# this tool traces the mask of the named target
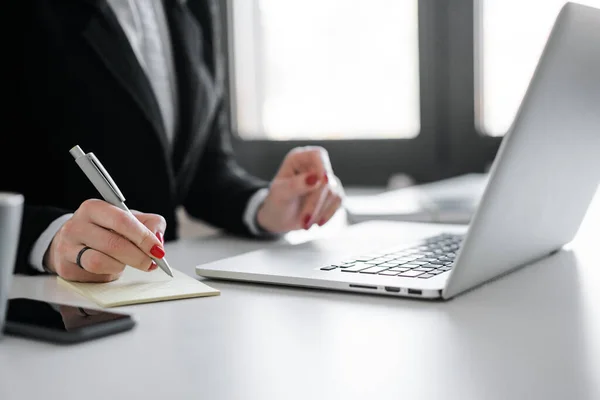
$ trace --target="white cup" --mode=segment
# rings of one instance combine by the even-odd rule
[[[15,262],[20,232],[24,200],[23,195],[16,193],[4,192],[0,192],[0,336],[1,338],[4,326],[6,308]]]

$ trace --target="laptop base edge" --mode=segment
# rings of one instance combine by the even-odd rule
[[[207,270],[197,267],[196,274],[201,277],[214,280],[219,280],[233,283],[240,282],[274,286],[299,287],[341,292],[361,293],[392,297],[413,298],[435,300],[448,300],[442,297],[442,289],[422,289],[412,288],[390,285],[363,284],[338,281],[331,281],[319,279],[270,275],[242,273],[235,273],[212,270]]]

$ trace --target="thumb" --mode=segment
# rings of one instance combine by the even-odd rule
[[[303,196],[312,192],[322,186],[325,182],[325,176],[320,176],[314,172],[306,172],[286,178],[280,178],[273,182],[271,189],[275,189],[278,193],[279,197],[288,200]]]

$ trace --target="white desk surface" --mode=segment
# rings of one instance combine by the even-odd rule
[[[133,331],[69,347],[7,337],[0,341],[0,400],[43,399],[241,399],[246,400],[299,399],[600,399],[600,256],[597,243],[600,232],[600,200],[598,196],[572,248],[443,304],[336,292],[210,281],[211,285],[222,290],[221,296],[124,307],[119,309],[133,314],[138,323]],[[259,248],[264,244],[222,238],[188,239],[166,246],[170,264],[192,275],[196,264]],[[12,296],[24,296],[85,306],[94,305],[57,285],[53,277],[15,277]]]

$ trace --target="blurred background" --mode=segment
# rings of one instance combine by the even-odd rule
[[[406,174],[417,182],[424,182],[464,173],[484,171],[493,159],[501,139],[510,127],[554,21],[565,0],[220,0],[226,12],[226,50],[229,57],[227,77],[236,150],[244,166],[261,177],[270,178],[285,152],[295,145],[317,142],[328,149],[337,174],[349,185],[386,185],[394,174]],[[600,0],[582,0],[584,4],[600,7]]]
[[[299,145],[318,144],[328,149],[335,172],[352,194],[373,193],[470,174],[484,174],[492,163],[503,137],[511,126],[556,17],[565,0],[219,0],[224,12],[222,52],[228,57],[225,78],[228,87],[230,119],[236,153],[241,164],[252,173],[270,180],[287,150]],[[403,210],[388,210],[388,215],[413,214],[423,208],[422,200],[410,201],[413,194],[393,199],[392,209],[402,203]],[[381,210],[371,210],[373,203],[364,204],[365,213],[386,214]],[[580,0],[582,4],[600,7],[600,0]],[[476,197],[483,187],[477,182]],[[390,207],[379,202],[377,207]]]

